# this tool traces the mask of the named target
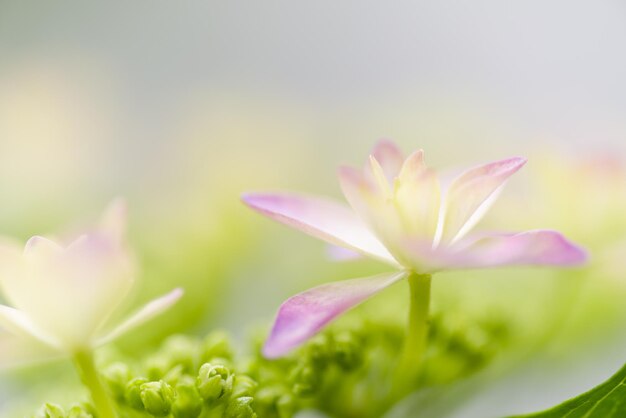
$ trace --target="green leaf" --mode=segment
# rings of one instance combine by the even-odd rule
[[[580,395],[546,411],[525,415],[520,415],[512,418],[613,418],[626,417],[626,365],[608,380],[587,392]]]

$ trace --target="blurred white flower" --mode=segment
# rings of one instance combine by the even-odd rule
[[[9,332],[0,335],[0,367],[39,358],[70,355],[95,348],[112,340],[164,311],[174,304],[183,294],[182,289],[177,289],[150,302],[128,318],[115,326],[109,324],[110,317],[128,295],[135,279],[133,258],[125,243],[126,209],[124,202],[116,199],[107,209],[96,226],[84,232],[66,246],[38,235],[29,239],[24,248],[6,239],[0,243],[0,286],[6,300],[11,306],[0,305],[0,327]]]

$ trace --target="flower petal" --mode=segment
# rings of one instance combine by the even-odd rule
[[[184,292],[182,288],[177,288],[167,294],[149,302],[140,309],[103,337],[96,341],[95,346],[103,345],[119,337],[134,328],[144,323],[168,309],[174,304],[183,296]]]
[[[452,181],[447,191],[442,210],[442,222],[438,236],[436,241],[444,243],[453,243],[461,238],[479,221],[495,199],[497,192],[505,183],[508,178],[522,167],[526,162],[525,158],[514,157],[473,168],[468,170]]]
[[[423,162],[423,150],[418,150],[408,157],[404,163],[395,185],[395,197],[398,212],[407,230],[414,237],[433,241],[436,231],[439,218],[441,197],[439,180],[435,171],[427,167]]]
[[[2,280],[4,293],[11,305],[25,313],[37,327],[54,336],[69,350],[88,344],[93,335],[104,323],[130,290],[134,280],[134,261],[128,252],[117,244],[112,237],[107,237],[101,233],[84,234],[65,249],[49,239],[34,237],[29,240],[22,256],[12,263],[13,268]]]
[[[283,303],[280,308],[270,335],[264,346],[263,351],[264,356],[268,358],[276,358],[284,355],[311,337],[338,316],[406,276],[406,272],[394,272],[371,277],[341,281],[319,286],[294,296]]]
[[[352,250],[346,248],[333,245],[328,245],[326,250],[327,255],[330,260],[339,262],[346,261],[351,261],[361,259],[363,258],[362,254]]]
[[[381,139],[375,145],[370,154],[380,165],[389,182],[399,173],[404,161],[404,156],[402,152],[396,144],[390,140],[386,139]]]
[[[395,258],[394,247],[399,239],[408,233],[399,216],[394,200],[387,195],[391,191],[383,191],[376,182],[371,169],[369,172],[370,180],[365,174],[351,167],[343,166],[338,169],[338,175],[341,188],[347,201],[360,218],[365,221],[375,236],[382,244]]]
[[[391,255],[366,226],[348,207],[328,199],[287,193],[264,194],[260,193],[252,193],[243,195],[242,200],[251,208],[275,220],[287,225],[301,230],[306,233],[335,245],[349,248],[394,265],[398,265]]]
[[[491,267],[495,266],[514,265],[576,266],[585,262],[587,258],[586,251],[568,240],[561,234],[555,231],[547,230],[536,230],[519,233],[495,235],[479,238],[460,249],[447,260],[448,267],[459,268]]]
[[[0,370],[51,360],[63,357],[63,353],[39,342],[29,338],[24,338],[6,334],[0,335]]]
[[[118,197],[111,201],[101,216],[98,224],[98,228],[100,231],[114,240],[118,243],[122,243],[124,241],[127,227],[127,217],[128,210],[126,202],[123,198]]]
[[[27,315],[16,309],[4,305],[0,305],[0,328],[1,328],[16,336],[35,339],[52,347],[59,347],[59,342],[54,338],[48,335],[36,326]]]

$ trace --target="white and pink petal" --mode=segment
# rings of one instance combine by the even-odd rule
[[[322,285],[301,293],[290,298],[282,304],[279,310],[269,337],[264,346],[263,351],[264,356],[268,358],[275,358],[283,356],[313,336],[340,315],[405,277],[407,273],[403,272],[395,272],[367,278],[353,279]]]
[[[386,178],[390,182],[398,175],[404,162],[404,156],[402,152],[396,144],[390,140],[386,139],[381,139],[374,146],[370,154],[377,162],[380,166]]]
[[[394,265],[397,264],[383,245],[368,229],[364,222],[356,216],[349,207],[329,199],[289,193],[248,193],[241,198],[249,207],[277,221],[300,230],[310,235],[323,240],[331,244],[348,248]]]
[[[482,237],[462,244],[452,248],[446,259],[446,268],[477,268],[503,266],[577,266],[583,264],[587,258],[587,254],[585,250],[570,241],[557,231],[547,230],[534,230],[512,234],[498,234]]]
[[[453,180],[446,191],[441,214],[442,220],[436,241],[444,244],[453,243],[461,239],[482,217],[497,197],[497,193],[504,185],[510,176],[520,169],[526,162],[525,158],[515,157],[479,166],[468,170]]]
[[[184,292],[182,288],[176,288],[170,292],[151,301],[146,304],[136,312],[123,321],[112,330],[97,340],[94,345],[97,346],[111,342],[129,331],[141,325],[164,312],[174,305],[183,296]]]

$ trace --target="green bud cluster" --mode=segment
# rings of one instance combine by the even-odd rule
[[[404,325],[359,321],[345,325],[336,324],[313,338],[290,356],[272,362],[261,356],[261,339],[253,341],[252,356],[242,359],[235,357],[231,339],[224,332],[215,332],[202,339],[183,336],[174,336],[165,341],[158,350],[140,362],[118,362],[110,364],[101,371],[103,379],[116,402],[121,418],[165,417],[176,418],[215,418],[219,417],[242,418],[290,418],[304,408],[318,409],[332,416],[349,416],[372,417],[380,415],[397,400],[390,378],[394,371],[405,334]],[[445,315],[436,313],[431,319],[428,351],[420,379],[415,388],[446,383],[473,373],[489,362],[508,340],[508,331],[504,321],[491,318],[484,320],[468,319],[446,311]],[[74,407],[66,412],[58,405],[46,404],[37,413],[36,418],[90,418],[98,415],[86,407]]]
[[[71,407],[67,413],[61,406],[55,404],[49,403],[45,403],[34,416],[34,418],[95,418],[90,408],[78,405]]]

